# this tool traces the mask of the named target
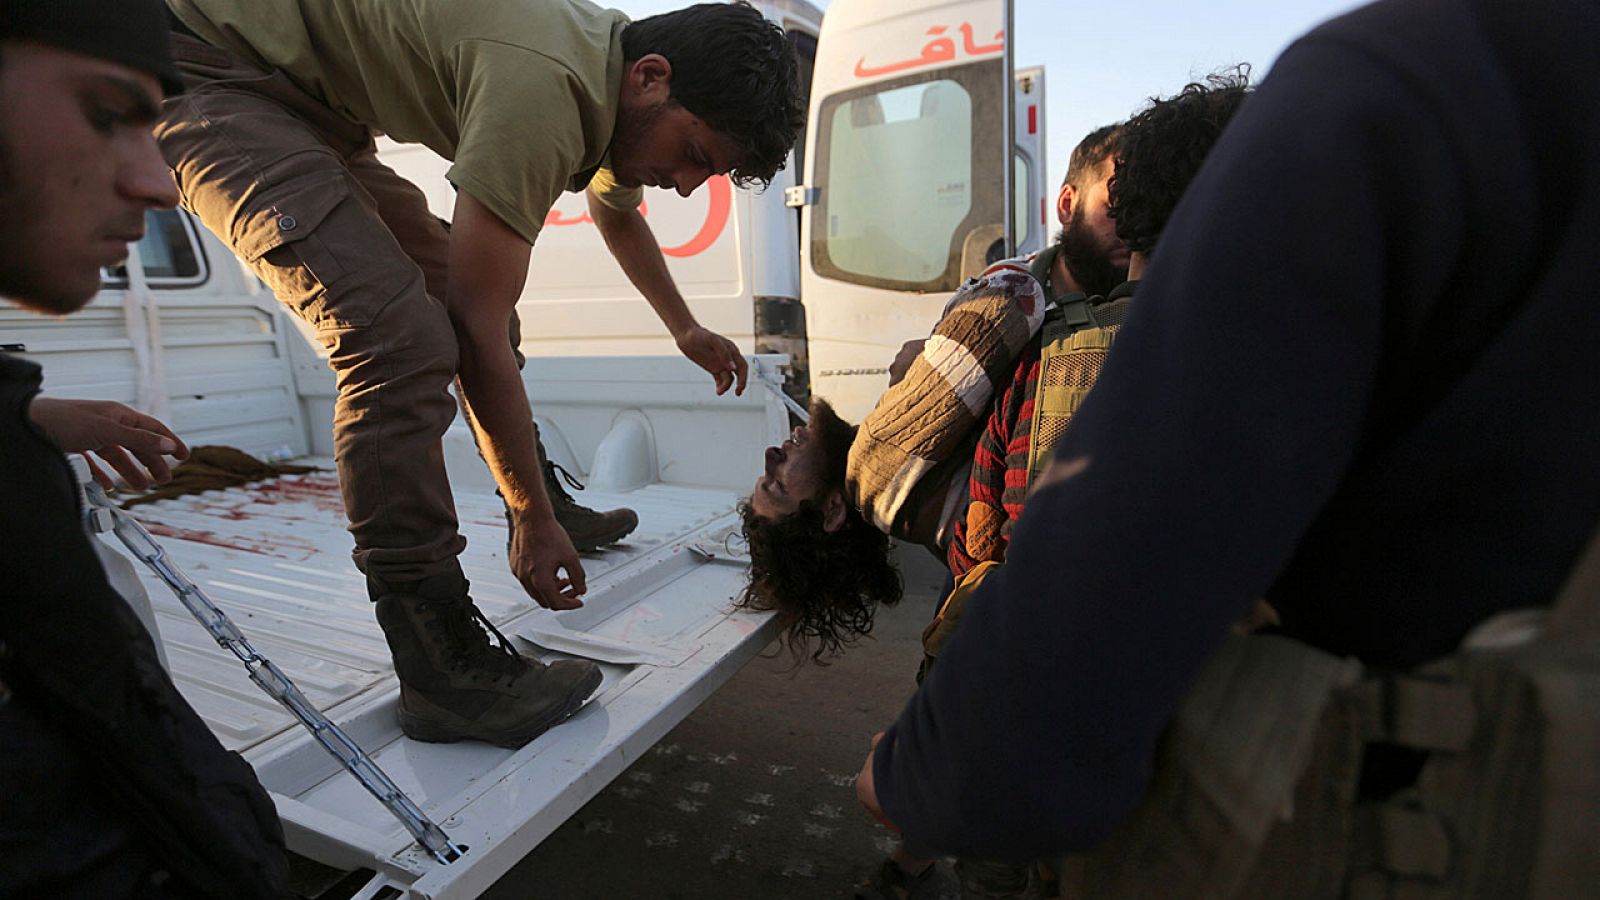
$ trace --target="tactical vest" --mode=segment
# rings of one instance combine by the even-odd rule
[[[1598,531],[1552,608],[1502,614],[1479,627],[1450,658],[1403,673],[1362,672],[1359,665],[1278,636],[1231,636],[1187,695],[1158,749],[1150,792],[1135,814],[1093,852],[1069,858],[1060,868],[1062,898],[1248,898],[1252,900],[1442,900],[1446,898],[1600,898],[1600,535]],[[1410,753],[1415,776],[1376,795],[1370,789],[1375,761]]]
[[[1034,400],[1028,464],[1028,484],[1032,484],[1050,460],[1052,451],[1069,422],[1098,378],[1115,335],[1129,311],[1133,295],[1133,283],[1125,283],[1105,298],[1089,297],[1079,293],[1057,298],[1055,305],[1048,309],[1042,327],[1039,376]]]
[[[1075,292],[1055,297],[1041,325],[1040,373],[1034,396],[1026,481],[1030,487],[1051,459],[1052,450],[1099,375],[1115,335],[1129,312],[1136,282],[1126,282],[1104,297]],[[924,658],[916,678],[919,684],[957,628],[967,601],[998,563],[985,560],[967,571],[956,583],[923,634]],[[1032,266],[1034,276],[1046,284],[1052,257],[1041,252]]]

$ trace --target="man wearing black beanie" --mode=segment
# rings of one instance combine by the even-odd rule
[[[282,897],[287,876],[282,831],[270,799],[246,763],[222,747],[162,670],[149,634],[109,583],[83,528],[63,452],[96,451],[134,485],[169,475],[162,454],[184,455],[182,443],[162,423],[122,406],[40,397],[41,372],[31,361],[0,355],[0,644],[0,897]],[[99,267],[119,262],[142,233],[145,210],[174,207],[178,196],[150,132],[164,94],[179,90],[159,0],[6,0],[0,15],[0,294],[32,310],[61,315],[80,309],[99,290]]]

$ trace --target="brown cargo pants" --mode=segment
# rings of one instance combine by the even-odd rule
[[[266,69],[185,34],[173,33],[173,50],[188,91],[165,102],[155,134],[182,194],[182,204],[246,262],[285,306],[313,327],[335,374],[338,391],[333,424],[337,469],[358,568],[392,580],[408,580],[451,570],[463,547],[440,441],[456,412],[449,390],[458,368],[457,342],[446,307],[448,231],[429,210],[420,190],[377,160],[372,133],[301,89],[283,71]]]

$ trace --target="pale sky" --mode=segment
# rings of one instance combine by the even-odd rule
[[[1068,153],[1083,135],[1103,124],[1127,118],[1151,96],[1175,94],[1187,81],[1243,61],[1252,64],[1255,82],[1268,73],[1271,63],[1291,41],[1322,21],[1363,4],[1349,0],[1123,0],[1117,4],[1105,0],[1015,0],[1016,64],[1020,67],[1041,64],[1046,67],[1046,141],[1051,185],[1061,182]],[[689,0],[594,0],[638,17],[688,5]],[[826,11],[828,0],[810,0]]]

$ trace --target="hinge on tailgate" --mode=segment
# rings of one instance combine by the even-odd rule
[[[803,185],[797,185],[785,189],[784,199],[786,207],[797,208],[816,204],[820,198],[820,188]]]

